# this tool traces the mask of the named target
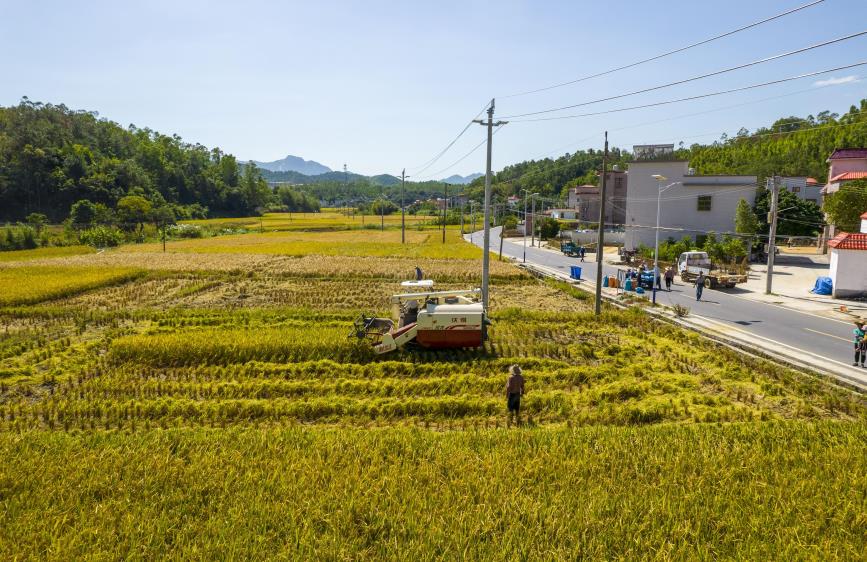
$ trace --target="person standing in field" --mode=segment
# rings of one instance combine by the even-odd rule
[[[695,283],[696,295],[696,301],[700,301],[703,291],[705,280],[705,276],[702,270],[696,279]]]
[[[671,292],[671,286],[673,282],[674,278],[674,270],[672,266],[669,266],[666,270],[664,275],[666,287],[667,291]]]
[[[417,281],[419,281],[423,280],[423,273],[420,267],[416,266],[415,269],[415,277]]]
[[[867,336],[864,329],[864,325],[859,321],[855,321],[855,329],[853,330],[854,340],[854,361],[853,366],[858,366],[865,367],[865,360],[867,360],[867,342],[865,342],[865,336]]]
[[[517,365],[512,365],[509,369],[510,374],[506,386],[506,391],[508,414],[508,421],[511,422],[513,412],[514,413],[516,425],[520,425],[520,405],[521,399],[525,391],[525,383],[521,368]]]

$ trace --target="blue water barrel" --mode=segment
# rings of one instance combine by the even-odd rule
[[[609,277],[606,275],[604,275],[602,281],[602,286],[604,287],[608,287],[609,285]]]
[[[571,270],[570,275],[571,278],[580,280],[581,278],[582,268],[579,266],[571,266],[570,269]]]
[[[632,291],[633,289],[633,283],[631,279],[627,278],[625,281],[624,285],[624,289],[627,291]]]

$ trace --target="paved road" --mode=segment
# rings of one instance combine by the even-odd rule
[[[851,369],[853,355],[852,330],[854,326],[846,322],[827,318],[804,312],[795,311],[778,305],[750,300],[736,294],[739,289],[705,290],[701,301],[695,301],[695,291],[692,285],[684,285],[677,277],[671,292],[662,291],[657,293],[657,302],[664,305],[682,304],[690,308],[690,314],[723,324],[730,330],[745,332],[754,337],[765,339],[764,344],[770,344],[783,354],[787,353],[789,347],[811,354],[824,361],[831,362],[860,378],[867,376],[867,370]],[[581,265],[583,278],[595,283],[596,270],[595,253],[587,254],[584,264],[578,259],[538,248],[530,247],[529,242],[526,251],[526,262],[569,273],[571,265]],[[504,255],[522,260],[524,249],[521,242],[514,242],[506,239],[503,246]],[[491,247],[496,251],[499,247],[498,229],[491,229]],[[482,246],[483,235],[481,231],[470,236],[473,243]],[[617,267],[604,264],[603,274],[616,275]]]

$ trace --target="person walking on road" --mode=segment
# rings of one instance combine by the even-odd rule
[[[703,292],[705,280],[705,276],[703,272],[700,272],[695,282],[696,296],[696,301],[700,301]]]
[[[855,321],[855,329],[853,330],[854,340],[854,361],[853,366],[858,366],[865,367],[865,360],[867,360],[867,342],[865,342],[865,336],[867,336],[864,329],[865,325],[859,321]]]
[[[508,422],[511,423],[513,413],[514,413],[516,425],[520,425],[520,405],[521,399],[525,391],[524,380],[520,366],[516,365],[512,365],[509,369],[510,374],[505,388],[506,392],[508,413]]]
[[[674,277],[674,271],[673,267],[669,266],[664,273],[664,277],[666,286],[666,290],[670,292]]]
[[[585,257],[586,249],[583,247],[585,246],[580,246],[579,251],[580,261],[583,262],[585,261]]]

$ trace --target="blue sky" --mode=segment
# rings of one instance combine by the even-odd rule
[[[580,77],[688,44],[808,2],[810,0],[698,2],[691,0],[596,2],[473,2],[340,2],[188,1],[108,2],[0,1],[0,105],[14,105],[22,97],[94,111],[114,121],[181,135],[185,140],[220,147],[244,159],[271,160],[292,154],[366,174],[411,172],[437,154],[493,96],[500,116],[591,100],[731,66],[867,29],[867,1],[831,0],[757,28],[646,65],[543,93],[513,98],[502,96]],[[867,95],[866,66],[824,76],[722,97],[650,109],[580,119],[507,125],[494,139],[494,169],[519,161],[601,146],[604,128],[615,146],[662,142],[707,142],[745,126],[752,130],[785,114],[802,116],[826,109],[841,112]],[[852,40],[756,67],[652,93],[589,106],[584,111],[607,109],[704,93],[867,60],[867,35]],[[445,169],[483,139],[484,129],[474,125],[443,158],[417,177],[483,171],[485,154],[482,148],[454,167]],[[830,77],[846,83],[820,88],[813,83]]]

